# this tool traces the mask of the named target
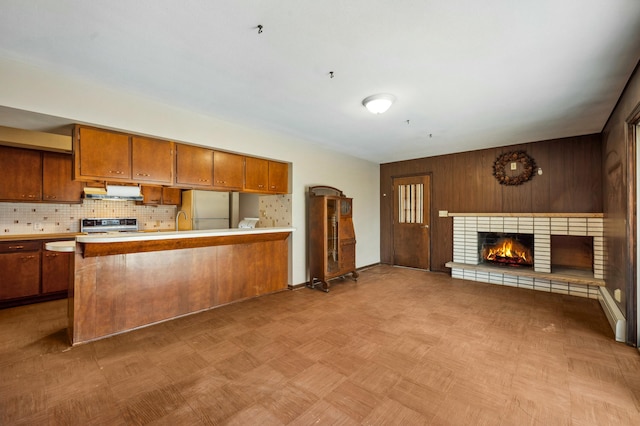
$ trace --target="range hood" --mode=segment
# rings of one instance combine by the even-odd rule
[[[84,199],[90,199],[114,200],[125,201],[143,201],[143,197],[139,186],[106,185],[106,189],[104,188],[84,187]]]

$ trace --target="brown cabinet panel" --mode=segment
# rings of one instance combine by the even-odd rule
[[[144,205],[181,205],[181,189],[178,188],[147,186],[141,186],[141,192],[143,196],[143,201],[138,203]]]
[[[245,190],[259,192],[267,192],[269,183],[269,161],[262,159],[250,157],[245,157],[245,179],[244,186]]]
[[[3,271],[3,278],[0,285],[0,300],[4,300],[38,295],[40,291],[40,251],[26,251],[24,252],[17,252],[0,254],[0,270]]]
[[[72,180],[73,163],[71,155],[48,152],[43,152],[43,200],[49,202],[80,203],[82,200],[82,195],[84,183]]]
[[[182,192],[180,188],[174,188],[162,187],[162,205],[181,205],[181,192]]]
[[[269,161],[269,192],[277,193],[281,193],[283,194],[288,193],[288,164],[279,162]]]
[[[213,150],[182,144],[176,144],[176,176],[175,183],[181,185],[210,188],[213,188]]]
[[[130,139],[128,135],[96,129],[83,127],[77,127],[74,139],[75,167],[75,180],[105,180],[114,181],[131,180],[131,154]]]
[[[74,253],[69,253],[46,251],[43,245],[42,270],[42,294],[64,291],[67,291],[69,287],[71,259]]]
[[[137,182],[151,182],[168,184],[172,184],[174,157],[173,158],[174,147],[173,142],[165,141],[142,137],[134,136],[131,138],[132,166],[132,179]]]
[[[162,187],[145,186],[141,186],[141,191],[143,198],[141,204],[146,205],[158,205],[162,204]]]
[[[240,190],[243,188],[244,180],[244,157],[240,155],[215,151],[214,154],[214,166],[213,170],[214,176],[214,186],[227,189],[235,189]]]
[[[246,157],[245,162],[245,180],[244,189],[249,192],[274,193],[288,193],[288,164],[251,157]]]
[[[42,159],[40,151],[0,146],[0,168],[3,172],[3,179],[0,185],[0,200],[7,201],[40,201],[42,198]]]

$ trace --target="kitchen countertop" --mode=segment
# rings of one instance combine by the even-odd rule
[[[177,231],[124,233],[102,234],[75,234],[75,241],[63,241],[47,243],[45,246],[48,251],[69,252],[75,251],[75,245],[76,241],[82,243],[111,243],[141,241],[165,240],[172,239],[195,238],[227,236],[252,235],[295,231],[295,227],[274,227],[272,228],[240,228],[209,230]]]
[[[274,227],[272,228],[238,228],[226,229],[204,230],[156,232],[121,233],[90,235],[80,235],[76,237],[76,242],[87,243],[111,243],[120,242],[143,241],[206,237],[225,236],[249,235],[284,232],[292,232],[296,229],[292,227]]]
[[[18,241],[41,240],[66,239],[74,239],[77,235],[84,235],[80,233],[74,233],[70,232],[68,233],[63,233],[33,234],[11,235],[4,235],[0,236],[0,241]]]

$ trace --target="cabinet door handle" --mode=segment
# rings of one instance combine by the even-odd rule
[[[45,257],[58,257],[58,254],[56,253],[52,254],[46,254]]]
[[[48,199],[55,199],[58,197],[54,195],[46,195],[45,197]]]
[[[124,174],[124,172],[116,170],[110,170],[109,172],[113,174]]]
[[[200,182],[207,182],[210,180],[206,179],[199,179]]]
[[[137,173],[137,176],[142,176],[149,177],[152,175],[145,173]]]
[[[33,259],[36,257],[32,255],[30,256],[25,256],[21,257],[21,260],[26,261],[31,260],[29,259]]]
[[[422,228],[429,228],[429,225],[423,225]]]
[[[24,246],[20,245],[15,245],[17,246],[9,246],[9,249],[16,250],[24,249]]]
[[[258,184],[258,188],[264,188],[264,185],[262,184]]]
[[[222,180],[217,180],[216,183],[220,184],[224,184],[227,182]]]

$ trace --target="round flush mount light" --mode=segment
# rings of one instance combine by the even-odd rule
[[[396,99],[394,95],[388,94],[378,94],[367,97],[361,102],[371,113],[376,114],[381,114],[387,111]]]

